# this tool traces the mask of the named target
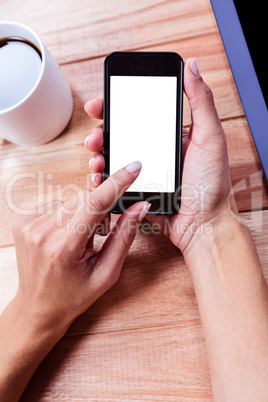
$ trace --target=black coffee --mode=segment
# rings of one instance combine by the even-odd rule
[[[42,56],[40,50],[32,43],[21,38],[12,37],[0,38],[0,110],[6,109],[16,104],[26,97],[33,88],[37,81],[41,71],[42,61]]]

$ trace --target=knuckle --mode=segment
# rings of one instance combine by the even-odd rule
[[[17,227],[16,225],[17,235],[20,239],[28,240],[27,239],[31,238],[32,228],[32,223],[23,218],[21,218],[18,222]]]
[[[24,218],[20,218],[16,220],[14,224],[12,229],[13,237],[16,238],[18,237],[21,232],[22,229],[24,225],[23,226],[23,222]]]
[[[26,215],[17,219],[14,224],[12,230],[13,230],[13,234],[17,235],[21,234],[21,232],[25,230],[25,226],[26,227],[30,225],[30,227],[34,219],[31,215]]]
[[[55,246],[55,244],[53,247],[49,247],[49,248],[47,251],[47,255],[49,255],[49,258],[52,264],[55,263],[59,263],[57,262],[63,261],[66,255],[66,249],[60,245]]]
[[[41,230],[35,230],[30,227],[27,231],[27,226],[26,228],[26,233],[24,233],[24,240],[26,240],[27,244],[30,248],[40,248],[44,243],[46,239],[46,233],[45,233]]]
[[[104,212],[106,208],[105,200],[104,200],[103,196],[97,193],[92,192],[89,197],[87,203],[87,209],[89,213],[91,213]]]
[[[46,256],[48,256],[50,262],[51,262],[52,266],[61,263],[68,262],[70,265],[70,261],[74,260],[76,257],[74,244],[64,235],[64,231],[61,230],[56,232],[51,233],[46,242],[44,243],[43,250]]]
[[[126,231],[122,231],[121,234],[122,241],[127,248],[129,248],[134,240],[136,235],[136,233],[131,232],[133,231],[128,230]]]
[[[34,220],[30,220],[24,217],[16,221],[13,227],[13,233],[14,239],[30,248],[34,248],[39,247],[45,242],[46,238],[46,233],[43,229],[38,226]]]
[[[124,178],[120,175],[118,174],[111,177],[111,178],[113,182],[116,187],[120,187],[121,188],[126,186],[126,182]]]
[[[113,187],[115,199],[118,199],[122,193],[126,190],[129,184],[129,182],[126,182],[126,177],[122,174],[124,174],[124,172],[120,172],[120,174],[115,174],[117,175],[110,176],[110,181]]]
[[[190,99],[190,106],[192,111],[194,111],[198,109],[204,105],[204,103],[209,103],[214,105],[214,98],[213,93],[210,87],[204,82],[203,83],[203,87],[201,92],[194,96]]]
[[[205,90],[205,96],[207,100],[213,103],[214,103],[214,98],[213,93],[210,87],[205,83],[204,82]]]
[[[105,270],[102,272],[102,286],[105,287],[105,291],[107,290],[116,283],[119,278],[120,274],[121,271],[119,267],[116,267],[116,268]]]
[[[111,286],[113,286],[118,280],[120,276],[120,273],[121,271],[117,269],[112,271],[111,271],[108,278],[109,284]]]

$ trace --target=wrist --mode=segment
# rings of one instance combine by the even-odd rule
[[[199,303],[210,298],[214,300],[215,306],[217,297],[229,300],[230,304],[235,306],[238,299],[246,306],[248,297],[251,292],[262,295],[267,293],[267,288],[254,242],[247,226],[242,217],[234,214],[227,210],[213,222],[208,222],[209,227],[206,227],[199,231],[194,240],[185,251],[184,255],[185,261],[191,273],[196,295]]]
[[[234,394],[236,400],[242,394],[251,395],[252,377],[257,385],[259,395],[267,395],[267,380],[255,373],[263,373],[267,366],[268,356],[266,349],[268,330],[267,310],[268,300],[267,286],[262,271],[254,243],[250,233],[241,216],[236,216],[225,209],[216,220],[210,221],[197,234],[184,253],[185,261],[191,273],[206,343],[215,398],[220,395],[229,401]]]
[[[215,217],[208,220],[197,226],[197,227],[187,247],[184,249],[183,254],[185,260],[191,272],[201,266],[203,267],[214,263],[214,259],[221,261],[218,255],[222,250],[224,254],[231,248],[229,247],[234,245],[234,242],[241,238],[250,236],[249,231],[243,219],[237,211],[233,211],[226,207],[221,210]]]
[[[33,314],[33,309],[28,309],[17,295],[4,310],[0,318],[0,352],[1,356],[0,367],[0,392],[3,398],[9,400],[11,395],[14,400],[18,399],[35,371],[44,358],[64,334],[67,328],[62,325],[53,327],[40,320],[36,313]],[[16,389],[12,386],[16,382]]]
[[[53,340],[55,338],[55,343],[62,337],[67,330],[71,322],[66,316],[54,316],[42,306],[40,306],[36,303],[32,302],[29,300],[25,300],[19,289],[15,297],[7,307],[9,310],[9,314],[19,321],[23,326],[29,335],[35,337],[37,336]]]

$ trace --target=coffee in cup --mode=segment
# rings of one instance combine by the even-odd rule
[[[12,142],[22,145],[37,145],[50,141],[61,133],[68,123],[72,115],[73,103],[71,92],[68,84],[60,68],[36,34],[29,28],[21,24],[12,22],[0,22],[0,136]]]

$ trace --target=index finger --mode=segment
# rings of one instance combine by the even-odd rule
[[[72,227],[75,228],[85,224],[87,228],[87,235],[91,234],[116,201],[121,197],[126,190],[135,180],[139,174],[142,166],[140,162],[136,161],[121,169],[112,175],[98,187],[92,191],[85,190],[81,192],[76,196],[79,200],[73,198],[65,203],[66,210],[71,210],[73,205],[78,203],[78,208],[76,208],[76,212],[72,217]]]

